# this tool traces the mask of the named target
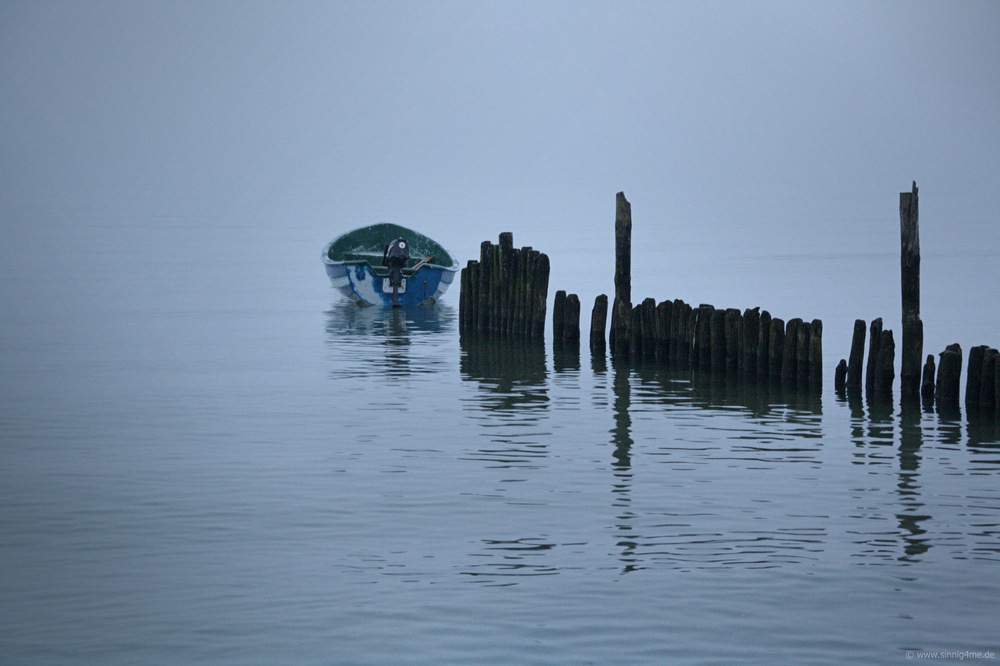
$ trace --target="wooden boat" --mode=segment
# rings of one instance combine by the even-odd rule
[[[409,306],[434,303],[447,290],[459,269],[459,262],[438,243],[420,233],[395,224],[382,223],[353,230],[336,238],[325,247],[322,258],[333,286],[345,296],[360,304]],[[390,258],[390,248],[395,256]]]

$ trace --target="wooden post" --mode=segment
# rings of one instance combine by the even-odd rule
[[[570,344],[578,344],[580,339],[580,322],[581,304],[578,295],[574,294],[570,294],[566,297],[564,313],[563,336],[563,341]]]
[[[857,319],[854,325],[854,329],[848,365],[847,385],[853,389],[861,390],[863,374],[862,370],[866,329],[866,322],[861,319]]]
[[[877,318],[870,324],[870,342],[865,381],[866,392],[870,393],[874,391],[875,375],[875,367],[882,338],[882,318]]]
[[[921,398],[926,403],[933,403],[935,391],[935,379],[936,367],[933,355],[927,355],[922,375],[921,390]]]
[[[520,339],[530,339],[532,326],[534,305],[533,296],[535,273],[535,266],[539,252],[527,247],[522,250],[524,256],[521,263],[524,276],[522,283],[522,294],[521,299],[523,303],[519,334]]]
[[[640,305],[640,329],[638,333],[641,337],[642,354],[648,359],[654,359],[656,352],[657,344],[655,332],[656,329],[655,318],[656,303],[654,298],[645,298]]]
[[[629,335],[628,345],[629,349],[628,353],[631,358],[636,358],[641,357],[642,353],[641,318],[641,312],[642,308],[641,304],[636,304],[632,309],[630,315]]]
[[[740,330],[741,313],[738,309],[730,308],[725,311],[723,320],[725,349],[724,352],[724,369],[728,372],[736,372],[739,365],[739,351],[741,339]]]
[[[983,373],[983,362],[987,346],[977,346],[971,348],[969,352],[966,393],[965,401],[967,408],[977,408],[979,404],[979,399]]]
[[[782,383],[788,386],[794,386],[798,377],[798,330],[803,321],[799,318],[793,318],[786,323],[784,351],[781,362],[781,371],[780,375]]]
[[[835,370],[835,390],[839,393],[843,392],[846,388],[848,371],[848,364],[845,359],[841,359],[838,364]]]
[[[800,389],[804,389],[808,385],[809,373],[809,354],[810,342],[812,335],[812,323],[802,321],[799,325],[798,330],[798,342],[796,352],[796,384]]]
[[[554,297],[553,308],[553,338],[556,343],[561,343],[564,336],[564,328],[567,294],[565,290],[557,290]]]
[[[817,319],[811,321],[808,351],[808,379],[810,386],[814,389],[819,389],[822,385],[823,366],[822,359],[822,340],[823,326],[821,320]]]
[[[771,320],[768,353],[769,377],[770,383],[778,383],[781,379],[783,371],[784,352],[785,342],[785,322],[780,318],[776,317]]]
[[[895,373],[894,369],[895,349],[893,334],[891,330],[882,330],[881,337],[874,372],[873,394],[881,399],[891,396]]]
[[[758,366],[760,327],[760,321],[761,317],[759,308],[744,310],[742,331],[743,343],[742,363],[741,367],[743,375],[750,379],[756,379],[758,374]]]
[[[611,342],[612,352],[622,357],[628,357],[631,343],[631,233],[632,225],[630,205],[622,192],[618,192],[616,200],[615,241],[616,262],[615,271],[615,297],[612,310],[611,331]]]
[[[759,330],[757,360],[757,379],[762,382],[767,382],[769,378],[770,356],[769,348],[770,344],[771,324],[772,319],[770,313],[766,310],[761,312],[759,323]]]
[[[535,263],[533,286],[533,304],[532,339],[539,340],[544,340],[545,320],[550,265],[548,255],[540,252]]]
[[[590,335],[590,346],[593,353],[603,353],[606,347],[605,332],[607,320],[608,298],[606,294],[602,294],[596,297],[592,313]]]
[[[923,329],[920,317],[920,258],[918,212],[918,189],[914,180],[911,192],[900,193],[901,265],[902,309],[901,374],[901,401],[909,403],[918,403],[920,393],[921,367],[923,344]]]
[[[725,347],[726,342],[725,337],[725,323],[726,311],[722,309],[715,309],[712,313],[709,328],[710,364],[713,373],[720,374],[725,368],[725,356],[726,352]]]
[[[668,299],[656,305],[655,318],[656,356],[665,365],[669,365],[670,359],[671,329],[670,324],[673,312],[673,302]]]
[[[947,346],[945,350],[941,353],[937,376],[936,391],[936,399],[939,406],[955,407],[959,406],[960,379],[962,360],[962,350],[960,345],[956,343]]]
[[[989,411],[994,408],[995,396],[994,383],[995,367],[997,363],[1000,363],[1000,353],[997,349],[987,348],[984,353],[980,391],[979,398],[979,405],[982,410]]]
[[[492,274],[494,265],[493,256],[495,248],[490,241],[482,241],[481,248],[479,278],[477,317],[476,326],[479,332],[484,334],[489,331],[490,321],[493,278]]]

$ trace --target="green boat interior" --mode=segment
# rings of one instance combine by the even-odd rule
[[[331,261],[350,263],[368,263],[375,274],[381,277],[389,277],[389,268],[382,265],[385,247],[395,238],[404,238],[409,244],[410,257],[402,271],[404,275],[411,276],[422,263],[447,268],[455,267],[457,263],[451,255],[439,244],[423,235],[398,225],[384,223],[360,229],[345,234],[334,241],[329,248],[328,256]]]

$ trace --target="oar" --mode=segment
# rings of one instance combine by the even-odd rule
[[[423,259],[410,270],[414,273],[421,267],[425,264],[433,260],[435,258],[432,256]]]

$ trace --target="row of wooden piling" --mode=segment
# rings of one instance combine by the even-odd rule
[[[856,319],[849,361],[841,359],[835,374],[835,388],[839,391],[861,391],[863,382],[865,391],[871,397],[891,398],[894,375],[895,347],[891,330],[883,330],[881,317],[870,324],[870,340],[867,365],[862,373],[866,328],[864,320]],[[919,395],[924,404],[952,408],[959,406],[963,352],[961,346],[956,343],[947,346],[940,354],[940,363],[935,362],[935,355],[928,355],[919,376]],[[984,345],[971,348],[968,362],[965,405],[971,409],[1000,412],[1000,351]]]
[[[480,261],[470,260],[460,276],[459,328],[461,332],[496,335],[517,339],[543,340],[544,336],[550,265],[548,255],[528,247],[517,249],[513,248],[513,233],[500,233],[498,245],[494,245],[488,241],[481,243]]]
[[[628,327],[619,327],[612,353],[632,359],[657,362],[667,366],[708,371],[721,376],[737,375],[751,381],[779,383],[789,387],[818,388],[822,386],[822,323],[819,319],[808,322],[796,317],[786,322],[757,307],[741,311],[735,308],[716,308],[708,303],[694,307],[679,299],[657,302],[652,297],[630,308]],[[593,353],[603,353],[607,297],[602,295],[595,299],[590,338]]]

